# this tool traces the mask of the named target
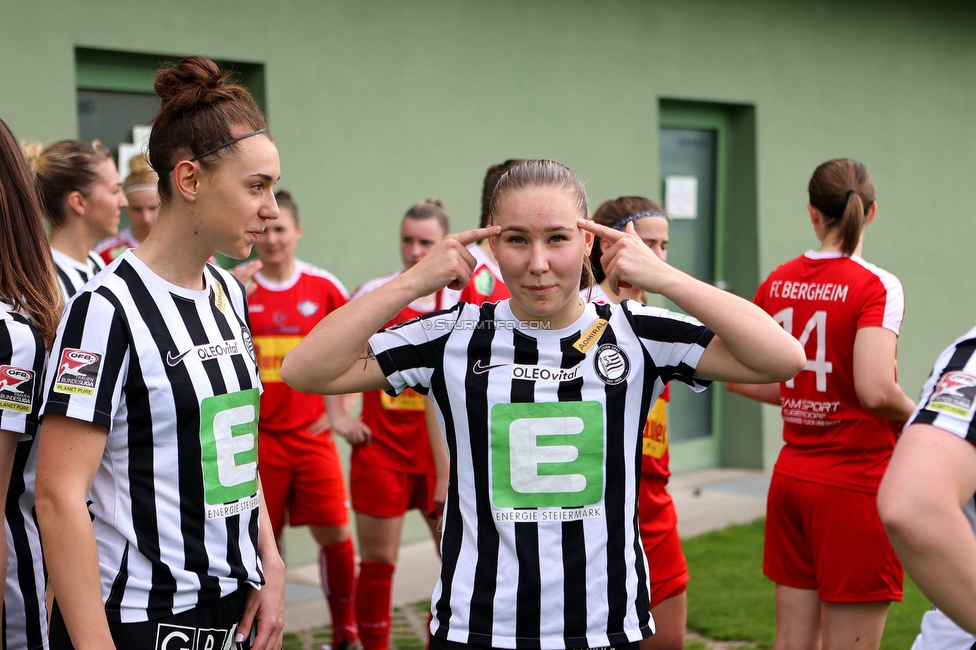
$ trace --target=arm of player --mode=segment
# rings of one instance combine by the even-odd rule
[[[352,446],[371,443],[372,435],[370,428],[359,418],[349,416],[349,395],[325,395],[327,425],[335,433],[341,436]]]
[[[699,281],[660,260],[637,236],[631,222],[622,232],[590,221],[579,220],[580,227],[612,243],[600,259],[612,289],[616,293],[618,284],[623,281],[649,292],[663,295],[687,313],[700,321],[716,334],[705,350],[695,372],[695,378],[746,383],[768,383],[785,381],[793,377],[804,367],[806,360],[802,346],[758,306],[735,295]]]
[[[906,429],[898,443],[879,489],[878,500],[879,513],[895,551],[908,572],[928,598],[966,631],[976,634],[976,608],[971,607],[976,598],[976,538],[961,507],[976,494],[976,447],[957,435],[927,424],[913,424]]]
[[[436,414],[436,408],[430,399],[425,399],[425,413],[427,428],[436,469],[437,480],[433,499],[437,506],[443,509],[449,484],[450,468],[450,460],[439,426]]]
[[[77,650],[116,648],[109,630],[102,599],[98,555],[94,531],[87,507],[87,496],[100,463],[108,433],[106,428],[96,424],[57,415],[48,415],[43,418],[40,433],[35,498],[35,506],[44,548],[45,560],[50,576],[50,583],[73,644]]]
[[[910,417],[916,405],[904,392],[896,381],[895,368],[897,335],[890,330],[880,327],[865,327],[858,330],[855,339],[853,355],[853,376],[856,394],[862,407],[871,414],[881,418],[904,422]]]
[[[282,645],[284,620],[285,567],[278,551],[266,505],[263,491],[259,486],[260,498],[260,515],[258,545],[258,554],[260,558],[265,581],[261,589],[251,589],[235,637],[235,643],[242,643],[250,635],[252,625],[257,625],[254,643],[249,647],[253,650],[279,650]]]
[[[302,392],[325,394],[338,394],[391,388],[368,344],[369,337],[380,329],[405,307],[418,298],[429,295],[445,287],[460,289],[465,285],[476,264],[475,259],[464,246],[486,237],[497,235],[500,229],[496,226],[447,236],[436,245],[419,263],[390,282],[328,314],[285,358],[281,367],[281,377],[291,387]]]
[[[754,384],[726,382],[725,387],[729,391],[754,400],[760,402],[777,406],[781,406],[780,383]]]
[[[5,430],[0,430],[0,503],[6,503],[7,493],[9,486],[14,458],[21,434]],[[1,535],[0,540],[0,579],[5,575],[7,564],[7,548],[6,535]],[[5,583],[0,583],[0,602],[4,595]]]

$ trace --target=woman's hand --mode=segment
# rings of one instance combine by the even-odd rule
[[[252,626],[257,625],[255,639],[251,646],[252,650],[281,650],[283,636],[284,614],[285,568],[279,556],[268,561],[268,558],[262,558],[262,562],[265,582],[261,589],[250,588],[244,611],[235,636],[235,643],[241,643],[250,636]]]
[[[649,293],[662,293],[665,280],[673,273],[674,269],[661,260],[637,235],[633,223],[628,223],[624,230],[616,230],[594,222],[580,219],[578,223],[580,228],[607,241],[610,245],[601,257],[601,263],[613,294],[619,295],[618,289],[635,286]]]
[[[432,294],[446,287],[455,290],[460,290],[466,285],[477,264],[474,256],[465,247],[480,240],[496,236],[500,233],[501,228],[497,225],[448,235],[434,246],[416,265],[403,275],[412,279],[412,284],[419,297]]]
[[[369,426],[364,423],[361,419],[347,416],[339,416],[331,419],[331,427],[333,432],[341,436],[352,446],[356,446],[370,443],[372,439],[372,432]]]

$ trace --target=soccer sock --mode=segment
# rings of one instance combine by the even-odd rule
[[[352,540],[348,539],[343,542],[322,546],[319,560],[322,579],[322,586],[329,605],[333,628],[333,649],[342,641],[356,642],[357,638],[354,603],[355,591],[355,552]]]
[[[356,589],[356,611],[360,640],[366,650],[384,650],[388,649],[392,599],[392,580],[395,567],[391,564],[374,562],[361,562],[359,576]]]

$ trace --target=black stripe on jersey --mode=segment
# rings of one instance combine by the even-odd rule
[[[606,443],[607,455],[606,464],[605,519],[607,530],[607,599],[608,609],[607,632],[610,645],[626,644],[630,642],[625,632],[625,622],[630,604],[627,600],[626,534],[627,526],[640,539],[639,524],[636,507],[632,521],[625,521],[625,503],[629,490],[631,498],[636,500],[638,485],[636,475],[633,485],[627,485],[627,466],[639,475],[639,465],[635,465],[635,450],[625,450],[625,419],[628,382],[618,384],[605,386]],[[644,609],[637,611],[641,627],[646,627],[649,617],[645,599],[646,576],[638,553],[636,565],[630,569],[638,571],[638,601],[645,601]],[[617,344],[616,337],[611,327],[606,329],[599,342]],[[647,411],[641,410],[639,422],[643,423],[647,416]],[[642,440],[639,434],[636,438],[638,449]]]
[[[184,517],[183,523],[184,545],[188,569],[198,574],[201,581],[201,592],[197,602],[207,602],[220,597],[219,578],[209,575],[209,559],[205,553],[192,551],[193,547],[202,552],[205,547],[205,530],[206,514],[202,499],[196,505],[192,517]],[[191,471],[180,471],[180,493],[191,493],[203,484],[202,467],[198,440],[190,440],[188,436],[180,436],[179,453],[181,464],[194,466]],[[173,295],[174,302],[194,346],[205,345],[211,341],[200,318],[195,302]],[[227,388],[220,369],[220,362],[216,357],[202,362],[215,395],[227,394]],[[239,549],[229,550],[228,561],[240,562]],[[193,431],[200,431],[199,416],[195,414]],[[184,502],[180,507],[185,511],[191,505]],[[238,514],[226,519],[239,518]],[[179,364],[181,368],[185,368],[185,364]],[[192,386],[188,393],[193,394]],[[228,538],[228,547],[232,541]],[[232,533],[229,527],[228,536]],[[218,316],[218,322],[223,318]]]
[[[137,354],[130,354],[125,393],[127,412],[129,460],[127,476],[132,507],[132,525],[139,544],[139,551],[150,561],[152,568],[152,584],[146,609],[150,617],[165,615],[172,609],[177,586],[175,577],[161,559],[160,540],[157,522],[153,434],[148,390],[145,385]],[[168,327],[152,296],[133,267],[126,262],[121,262],[115,272],[126,284],[134,305],[152,333],[157,346],[175,349]],[[120,622],[121,596],[124,592],[124,582],[119,583],[119,577],[126,581],[127,563],[121,567],[115,583],[120,585],[119,598],[105,606],[111,622]],[[174,375],[186,371],[181,363],[178,369],[165,366],[165,350],[161,349],[160,354],[179,404],[178,382],[174,381]],[[103,286],[95,291],[112,303],[118,315],[126,312],[117,297]],[[84,293],[78,298],[83,301],[91,293]],[[148,428],[134,428],[133,424],[143,426],[148,423]],[[184,385],[189,385],[189,377],[184,377]],[[179,469],[182,477],[184,468]],[[191,390],[190,397],[195,399]]]
[[[968,339],[957,344],[954,351],[949,360],[943,368],[934,368],[930,378],[934,379],[933,392],[942,376],[949,372],[963,370],[976,351],[976,339]],[[940,415],[938,412],[922,408],[912,423],[931,424]],[[971,443],[976,444],[976,418],[970,421],[966,439]],[[931,392],[922,398],[927,403],[931,396]]]
[[[564,636],[568,643],[586,643],[587,619],[587,575],[586,548],[584,520],[561,523],[562,533]],[[560,341],[562,357],[560,367],[566,369],[575,367],[586,359],[586,355],[572,346],[580,337],[582,332],[576,332],[571,336]],[[583,374],[576,379],[560,382],[557,391],[559,402],[582,401]]]
[[[388,376],[400,368],[432,368],[442,362],[444,349],[451,331],[446,329],[442,334],[433,340],[402,345],[394,347],[377,354],[377,360],[384,373]],[[453,312],[456,321],[460,315],[463,302],[448,310],[443,310],[424,315],[415,320],[423,320],[431,318],[443,318],[445,314]],[[422,386],[413,386],[414,390],[426,395],[429,388]],[[394,329],[407,323],[401,323],[387,329]]]
[[[469,634],[481,641],[490,641],[492,633],[494,595],[496,590],[499,547],[499,536],[494,520],[489,496],[491,492],[489,473],[490,459],[489,455],[490,443],[488,399],[488,373],[477,374],[472,371],[478,353],[489,350],[495,333],[494,322],[495,304],[485,303],[480,309],[480,322],[492,324],[487,329],[475,329],[468,344],[467,366],[465,372],[466,411],[468,420],[474,487],[477,498],[476,504],[477,520],[477,560],[474,576],[473,594],[470,605],[470,619]],[[483,359],[481,363],[490,363],[490,359]],[[453,580],[453,575],[444,575]]]
[[[519,566],[516,604],[516,637],[521,641],[520,646],[528,649],[541,647],[538,641],[540,635],[541,621],[541,575],[538,522],[516,522],[514,526],[516,553]],[[538,342],[515,330],[513,334],[514,340],[514,364],[534,366],[539,363]],[[535,381],[516,378],[511,381],[510,403],[531,403],[535,401]]]
[[[242,389],[249,389],[254,387],[243,355],[233,355],[231,359],[238,382]],[[227,316],[217,308],[214,298],[212,296],[210,303],[212,312],[219,331],[224,340],[229,340],[235,338],[234,332],[227,321]],[[214,278],[222,287],[229,303],[231,294],[228,286],[221,275],[208,265],[208,270]],[[242,330],[249,329],[246,324],[232,307],[228,307],[237,320]],[[246,571],[244,577],[246,580]]]
[[[70,278],[64,270],[59,266],[55,265],[58,278],[68,298],[74,297],[76,290]]]
[[[696,344],[705,349],[715,334],[700,324],[697,325],[673,318],[663,318],[647,316],[631,312],[624,303],[621,308],[625,316],[629,320],[636,335],[640,338],[648,340],[692,345]],[[692,380],[696,369],[681,361],[677,366],[658,366],[659,374],[664,382],[676,379],[689,385],[707,385],[708,382]]]
[[[42,629],[41,608],[38,598],[38,587],[35,577],[35,566],[43,561],[43,557],[34,557],[26,527],[26,518],[19,502],[26,490],[25,473],[32,446],[37,444],[38,437],[18,443],[15,455],[5,507],[5,519],[13,544],[7,551],[17,560],[17,580],[19,587],[19,596],[23,609],[27,648],[38,648],[43,644],[44,634]],[[3,640],[5,649],[8,643],[6,619],[8,613],[5,607],[3,615]]]
[[[127,541],[121,557],[119,569],[107,599],[106,600],[106,611],[119,612],[121,609],[121,604],[128,579],[128,556],[130,547],[130,543]]]

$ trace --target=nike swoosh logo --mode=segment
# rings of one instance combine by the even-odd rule
[[[174,356],[172,351],[168,351],[166,361],[170,367],[174,367],[180,363],[184,357],[192,351],[192,347],[191,349],[179,354]]]
[[[502,367],[509,364],[498,364],[486,366],[481,366],[481,359],[477,360],[472,369],[475,374],[483,374],[495,368]]]

